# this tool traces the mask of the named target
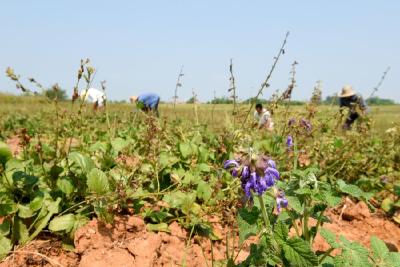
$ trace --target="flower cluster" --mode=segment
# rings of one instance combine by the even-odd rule
[[[310,122],[310,121],[307,120],[303,118],[300,121],[300,126],[301,126],[305,129],[306,129],[307,132],[311,132],[312,130],[312,126]]]
[[[302,117],[299,121],[299,126],[303,128],[309,133],[312,131],[312,126],[311,122],[303,118]],[[290,127],[295,127],[297,123],[296,119],[295,118],[291,118],[290,120],[289,118],[288,125]]]
[[[281,177],[279,172],[276,168],[275,162],[267,156],[261,155],[255,160],[241,164],[239,160],[227,160],[224,164],[224,168],[230,170],[232,176],[241,178],[241,186],[247,198],[250,199],[252,198],[252,193],[256,194],[260,196],[267,190],[275,185],[277,180]],[[279,213],[281,207],[287,207],[288,202],[285,197],[284,192],[279,190],[275,189],[275,195],[277,203],[277,209]]]

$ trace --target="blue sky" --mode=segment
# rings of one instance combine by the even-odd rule
[[[47,0],[27,1],[3,1],[0,5],[0,69],[3,73],[7,66],[11,66],[24,77],[34,77],[46,86],[57,82],[71,93],[75,80],[76,72],[81,58],[89,57],[98,71],[93,85],[98,88],[100,80],[107,80],[109,99],[126,99],[130,96],[149,91],[159,93],[163,100],[170,100],[174,93],[175,82],[181,65],[184,65],[185,76],[179,94],[181,100],[189,99],[193,88],[202,101],[212,98],[215,89],[217,96],[227,95],[229,73],[228,69],[229,59],[233,57],[239,97],[243,99],[254,95],[264,79],[286,31],[290,31],[286,52],[278,66],[270,82],[271,86],[263,96],[268,97],[275,89],[284,89],[288,84],[291,63],[295,60],[299,62],[297,69],[298,86],[293,94],[296,99],[309,99],[316,80],[323,80],[323,96],[338,92],[343,84],[352,84],[363,96],[368,96],[386,68],[390,65],[391,69],[377,95],[387,97],[400,102],[400,33],[400,1],[374,1],[370,0],[358,1],[214,1],[180,1],[176,0],[162,1],[53,1]],[[0,91],[17,92],[13,84],[5,75],[0,75]]]

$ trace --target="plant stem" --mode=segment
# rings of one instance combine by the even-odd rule
[[[308,219],[309,219],[308,208],[309,201],[307,197],[305,200],[304,206],[303,217],[304,215],[303,224],[303,235],[306,241],[308,241],[310,240],[309,236]]]
[[[263,222],[264,222],[265,229],[269,231],[271,230],[270,227],[270,223],[268,215],[266,211],[265,205],[263,200],[262,196],[258,196],[258,198],[260,205],[262,213]]]
[[[293,168],[294,171],[297,170],[298,157],[299,155],[298,156],[297,144],[297,140],[296,140],[292,143],[294,143],[293,146],[294,157]]]
[[[330,255],[330,254],[334,249],[335,248],[331,248],[327,250],[323,255],[319,261],[319,263],[322,263],[325,258]]]
[[[264,88],[269,87],[268,81],[269,81],[275,68],[280,57],[285,52],[284,48],[286,44],[288,36],[289,36],[289,32],[287,32],[285,36],[285,38],[277,55],[274,59],[274,61],[269,73],[268,74],[265,80],[262,84],[254,100],[252,101],[249,109],[242,124],[242,127],[243,129],[245,125],[250,114],[253,109],[253,108],[259,97],[262,93],[264,89]]]

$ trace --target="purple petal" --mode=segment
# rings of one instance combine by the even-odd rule
[[[231,167],[239,167],[239,163],[235,160],[227,160],[226,162],[225,160],[224,167],[226,169],[227,169]]]
[[[280,178],[280,174],[279,174],[278,170],[277,170],[274,168],[268,167],[265,172],[267,174],[271,175],[275,177],[275,179],[279,179]]]
[[[271,175],[268,173],[264,176],[264,178],[268,187],[272,187],[275,183],[275,178]]]
[[[281,211],[282,206],[284,208],[286,208],[288,205],[288,200],[284,197],[278,197],[277,199],[276,197],[277,207],[277,212],[280,213]]]
[[[238,177],[239,173],[239,172],[238,168],[233,168],[232,171],[232,173],[231,173],[233,177]]]
[[[252,183],[250,182],[248,182],[245,184],[244,191],[247,198],[251,198],[251,191],[250,191],[252,187]]]
[[[271,160],[273,159],[268,159],[268,165],[272,168],[276,169],[276,166],[275,161]]]
[[[290,148],[291,147],[295,144],[293,144],[293,140],[292,136],[289,135],[287,138],[286,144],[288,148],[289,147]]]
[[[258,192],[259,195],[262,195],[268,188],[267,184],[266,179],[262,177],[262,178],[259,179],[258,188],[257,192]]]
[[[243,177],[241,178],[248,179],[250,175],[250,170],[248,166],[244,166],[242,170],[241,176]]]

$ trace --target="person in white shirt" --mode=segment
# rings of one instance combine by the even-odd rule
[[[101,107],[105,104],[106,98],[105,93],[97,89],[93,88],[89,88],[88,90],[83,90],[80,94],[81,99],[85,101],[85,102],[94,103],[96,107]]]
[[[273,124],[270,112],[264,108],[263,107],[261,103],[257,103],[255,109],[256,109],[254,113],[254,118],[260,129],[264,128],[270,131],[274,130],[273,129]]]

